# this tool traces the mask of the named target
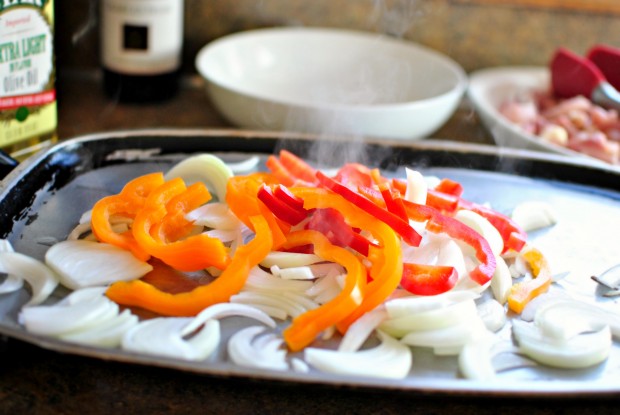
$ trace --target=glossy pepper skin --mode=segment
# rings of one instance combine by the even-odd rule
[[[310,310],[293,319],[292,324],[284,330],[283,335],[288,347],[293,351],[298,351],[312,343],[321,332],[338,323],[353,313],[355,309],[361,305],[364,296],[366,285],[366,270],[360,259],[346,249],[331,244],[325,236],[318,231],[308,230],[301,230],[289,234],[285,247],[292,247],[309,244],[313,245],[315,254],[327,261],[331,261],[342,265],[347,272],[343,288],[335,298],[315,309]]]
[[[213,266],[223,270],[228,264],[230,260],[227,249],[221,240],[211,237],[206,234],[189,235],[193,225],[184,218],[186,214],[210,200],[211,196],[203,183],[196,183],[188,188],[180,178],[176,178],[165,183],[152,191],[149,195],[143,207],[137,213],[134,220],[132,231],[134,238],[145,251],[174,268],[183,271],[196,271]]]
[[[145,261],[150,258],[150,254],[143,249],[138,243],[133,236],[131,230],[122,233],[118,233],[113,230],[110,221],[111,217],[117,215],[133,220],[140,209],[144,208],[148,195],[154,190],[165,183],[163,172],[144,175],[132,180],[125,185],[119,194],[107,196],[96,202],[92,210],[91,217],[91,227],[94,234],[99,241],[111,244],[130,251],[139,259]]]
[[[251,269],[260,263],[272,249],[273,245],[272,233],[269,225],[263,216],[257,215],[249,218],[256,232],[255,237],[245,245],[240,246],[230,262],[219,277],[207,285],[202,285],[188,292],[173,294],[162,291],[152,285],[140,280],[113,283],[105,293],[113,301],[121,305],[139,307],[166,316],[194,316],[207,307],[219,303],[228,301],[231,296],[239,292],[244,285]]]

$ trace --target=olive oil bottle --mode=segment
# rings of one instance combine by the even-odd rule
[[[56,141],[57,115],[55,80],[54,25],[54,0],[1,0],[0,5],[0,148],[19,161]]]

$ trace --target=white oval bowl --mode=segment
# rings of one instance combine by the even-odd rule
[[[217,110],[231,123],[240,127],[267,130],[297,131],[318,134],[343,134],[408,140],[424,138],[441,127],[454,112],[467,88],[467,77],[463,69],[451,59],[437,52],[413,43],[376,34],[334,29],[310,28],[275,28],[254,30],[225,36],[204,46],[197,55],[195,64],[198,72],[205,80],[208,95]]]

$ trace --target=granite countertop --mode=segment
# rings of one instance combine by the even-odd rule
[[[412,392],[327,387],[323,386],[215,377],[175,371],[168,369],[113,362],[45,350],[17,340],[0,337],[0,414],[131,414],[135,413],[164,414],[218,413],[229,414],[251,414],[258,413],[291,414],[367,413],[380,414],[448,414],[477,415],[502,413],[509,414],[609,414],[617,412],[617,402],[610,398],[594,399],[533,399],[526,397],[506,398],[468,396],[434,395]],[[73,74],[59,81],[59,137],[63,139],[97,132],[124,129],[161,127],[200,128],[231,128],[211,107],[198,79],[187,79],[177,97],[171,101],[152,105],[119,105],[104,97],[94,76]],[[462,105],[451,120],[435,136],[439,138],[487,144],[492,143],[467,105]]]

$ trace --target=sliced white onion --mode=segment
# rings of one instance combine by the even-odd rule
[[[252,326],[243,329],[232,335],[228,343],[228,354],[232,361],[240,366],[276,370],[286,370],[290,367],[286,361],[286,351],[281,348],[283,340],[272,333],[265,334],[257,336],[263,332],[265,328],[260,326]]]
[[[197,182],[202,182],[206,184],[209,189],[213,191],[218,200],[222,202],[225,201],[227,180],[234,175],[229,166],[218,157],[211,154],[201,154],[186,158],[171,168],[165,175],[165,179],[169,180],[180,176],[188,185]]]
[[[511,217],[517,224],[527,232],[557,224],[557,216],[549,203],[541,201],[527,201],[519,204],[514,208]]]
[[[275,321],[262,311],[254,307],[242,304],[228,303],[219,303],[208,307],[203,310],[197,315],[193,319],[184,329],[181,334],[184,336],[194,331],[208,320],[213,319],[219,319],[232,316],[241,316],[251,318],[261,322],[271,328],[275,328],[276,324]]]
[[[312,272],[311,268],[307,266],[302,266],[286,268],[282,269],[279,266],[275,265],[270,268],[271,273],[275,276],[283,279],[290,280],[312,280],[316,279],[315,275]]]
[[[250,305],[264,310],[263,306],[281,310],[285,312],[287,316],[295,317],[311,309],[318,307],[318,305],[299,293],[289,293],[285,292],[277,293],[257,290],[255,291],[243,291],[230,297],[230,302]]]
[[[496,378],[496,371],[492,363],[492,355],[491,350],[493,345],[496,340],[491,336],[480,336],[464,344],[458,356],[458,363],[461,374],[466,378],[472,380],[487,381]]]
[[[602,308],[603,307],[576,300],[566,299],[561,300],[557,299],[554,301],[545,303],[539,306],[534,317],[534,324],[546,335],[560,339],[569,339],[583,332],[594,331],[598,331],[604,326],[609,326],[613,336],[620,338],[620,313]]]
[[[271,251],[260,263],[260,265],[266,268],[270,268],[274,266],[281,268],[300,267],[318,263],[324,261],[320,257],[314,254],[296,253],[277,251]]]
[[[129,329],[138,324],[139,320],[137,316],[132,314],[129,310],[124,310],[123,312],[107,320],[100,323],[96,326],[79,331],[60,335],[59,337],[64,340],[75,343],[83,344],[87,345],[112,348],[120,346],[123,336]]]
[[[218,320],[208,320],[193,337],[187,338],[182,334],[193,318],[185,317],[161,317],[143,321],[128,330],[123,337],[121,346],[125,350],[141,353],[195,361],[205,359],[213,353],[219,344],[220,340],[220,324]]]
[[[381,342],[377,347],[354,352],[342,352],[328,349],[306,348],[304,352],[304,358],[310,365],[321,371],[334,374],[400,379],[404,378],[409,374],[412,363],[412,357],[411,350],[405,345],[378,329],[377,333]]]
[[[408,335],[410,340],[407,344],[424,346],[428,344],[416,343],[413,339],[417,339],[418,333],[420,339],[431,338],[438,336],[430,333],[436,331],[447,330],[449,331],[461,325],[464,331],[474,321],[480,320],[474,300],[470,300],[453,304],[445,307],[393,319],[389,319],[383,322],[379,328],[398,338],[403,337],[403,341]],[[432,346],[439,345],[442,342],[435,342]]]
[[[465,209],[461,209],[454,216],[457,220],[478,232],[484,239],[486,239],[493,253],[498,257],[502,252],[504,247],[503,238],[499,232],[488,220],[477,213]]]
[[[53,270],[40,261],[26,255],[15,252],[0,252],[0,272],[12,275],[25,281],[29,284],[32,295],[30,300],[24,306],[36,305],[45,301],[58,285],[59,278]]]
[[[341,282],[343,275],[328,275],[315,282],[316,283],[304,292],[306,294],[319,304],[324,304],[330,301],[338,295],[342,290],[342,286]]]
[[[252,156],[247,159],[242,161],[236,162],[227,162],[227,164],[233,173],[236,174],[248,172],[252,170],[257,166],[261,159],[257,156]]]
[[[423,331],[414,331],[409,333],[401,339],[402,343],[412,346],[432,348],[435,354],[442,355],[458,355],[464,345],[472,341],[487,332],[483,322],[479,318],[475,318],[468,321],[463,321],[447,327]]]
[[[377,308],[366,313],[359,318],[352,324],[349,327],[339,344],[338,351],[343,352],[357,352],[371,334],[388,316],[384,308]]]
[[[504,259],[501,256],[495,255],[496,263],[496,268],[490,284],[491,290],[495,299],[501,304],[506,304],[508,296],[513,283],[513,279],[509,268]]]
[[[241,232],[237,229],[229,230],[216,229],[212,229],[203,233],[212,238],[218,239],[224,243],[230,243],[241,239]]]
[[[538,362],[549,366],[574,369],[590,367],[600,363],[607,359],[611,350],[612,344],[611,332],[608,325],[595,332],[583,333],[563,341],[544,335],[534,324],[516,320],[513,323],[513,333],[518,343],[519,349],[522,353]]]
[[[311,370],[310,369],[307,363],[301,359],[297,358],[292,358],[290,363],[293,370],[298,373],[307,373]]]
[[[484,324],[487,329],[492,332],[496,332],[503,328],[507,321],[506,313],[504,309],[504,306],[494,299],[488,299],[477,305],[478,313]]]
[[[424,205],[426,202],[428,188],[427,183],[424,177],[420,172],[407,168],[405,169],[406,175],[407,185],[405,194],[404,198],[408,201],[415,203]]]
[[[444,308],[450,305],[478,298],[480,295],[467,291],[453,291],[455,290],[433,296],[416,296],[410,295],[390,300],[385,303],[386,309],[390,318],[394,318],[405,317],[424,312]]]
[[[14,292],[22,288],[23,284],[23,279],[15,275],[8,274],[2,283],[0,283],[0,294],[4,294]],[[14,249],[12,245],[8,240],[4,239],[0,239],[0,252],[14,252]]]
[[[244,290],[252,290],[256,289],[264,291],[287,292],[304,292],[313,286],[312,281],[290,280],[284,280],[274,276],[258,267],[254,267],[250,272],[245,284]]]
[[[77,289],[91,286],[104,285],[118,281],[126,281],[138,279],[153,269],[151,265],[136,258],[129,252],[110,244],[79,240],[59,242],[48,250],[45,256],[45,260],[49,267],[58,273],[61,283],[68,288]]]
[[[90,222],[86,223],[81,223],[75,226],[71,231],[67,237],[67,240],[76,240],[80,239],[83,235],[91,231],[91,226]]]
[[[95,327],[112,318],[118,314],[119,310],[118,306],[102,295],[99,295],[87,301],[78,301],[73,303],[68,301],[49,306],[45,305],[26,307],[22,309],[19,318],[20,323],[24,325],[27,331],[37,334],[55,336],[61,335],[88,329]]]
[[[241,222],[230,210],[227,204],[220,202],[212,202],[201,206],[188,213],[185,218],[196,225],[214,229],[227,230],[237,230],[241,226]]]
[[[457,243],[452,238],[444,238],[444,240],[440,243],[436,266],[451,266],[456,270],[460,278],[468,274],[463,252]]]

